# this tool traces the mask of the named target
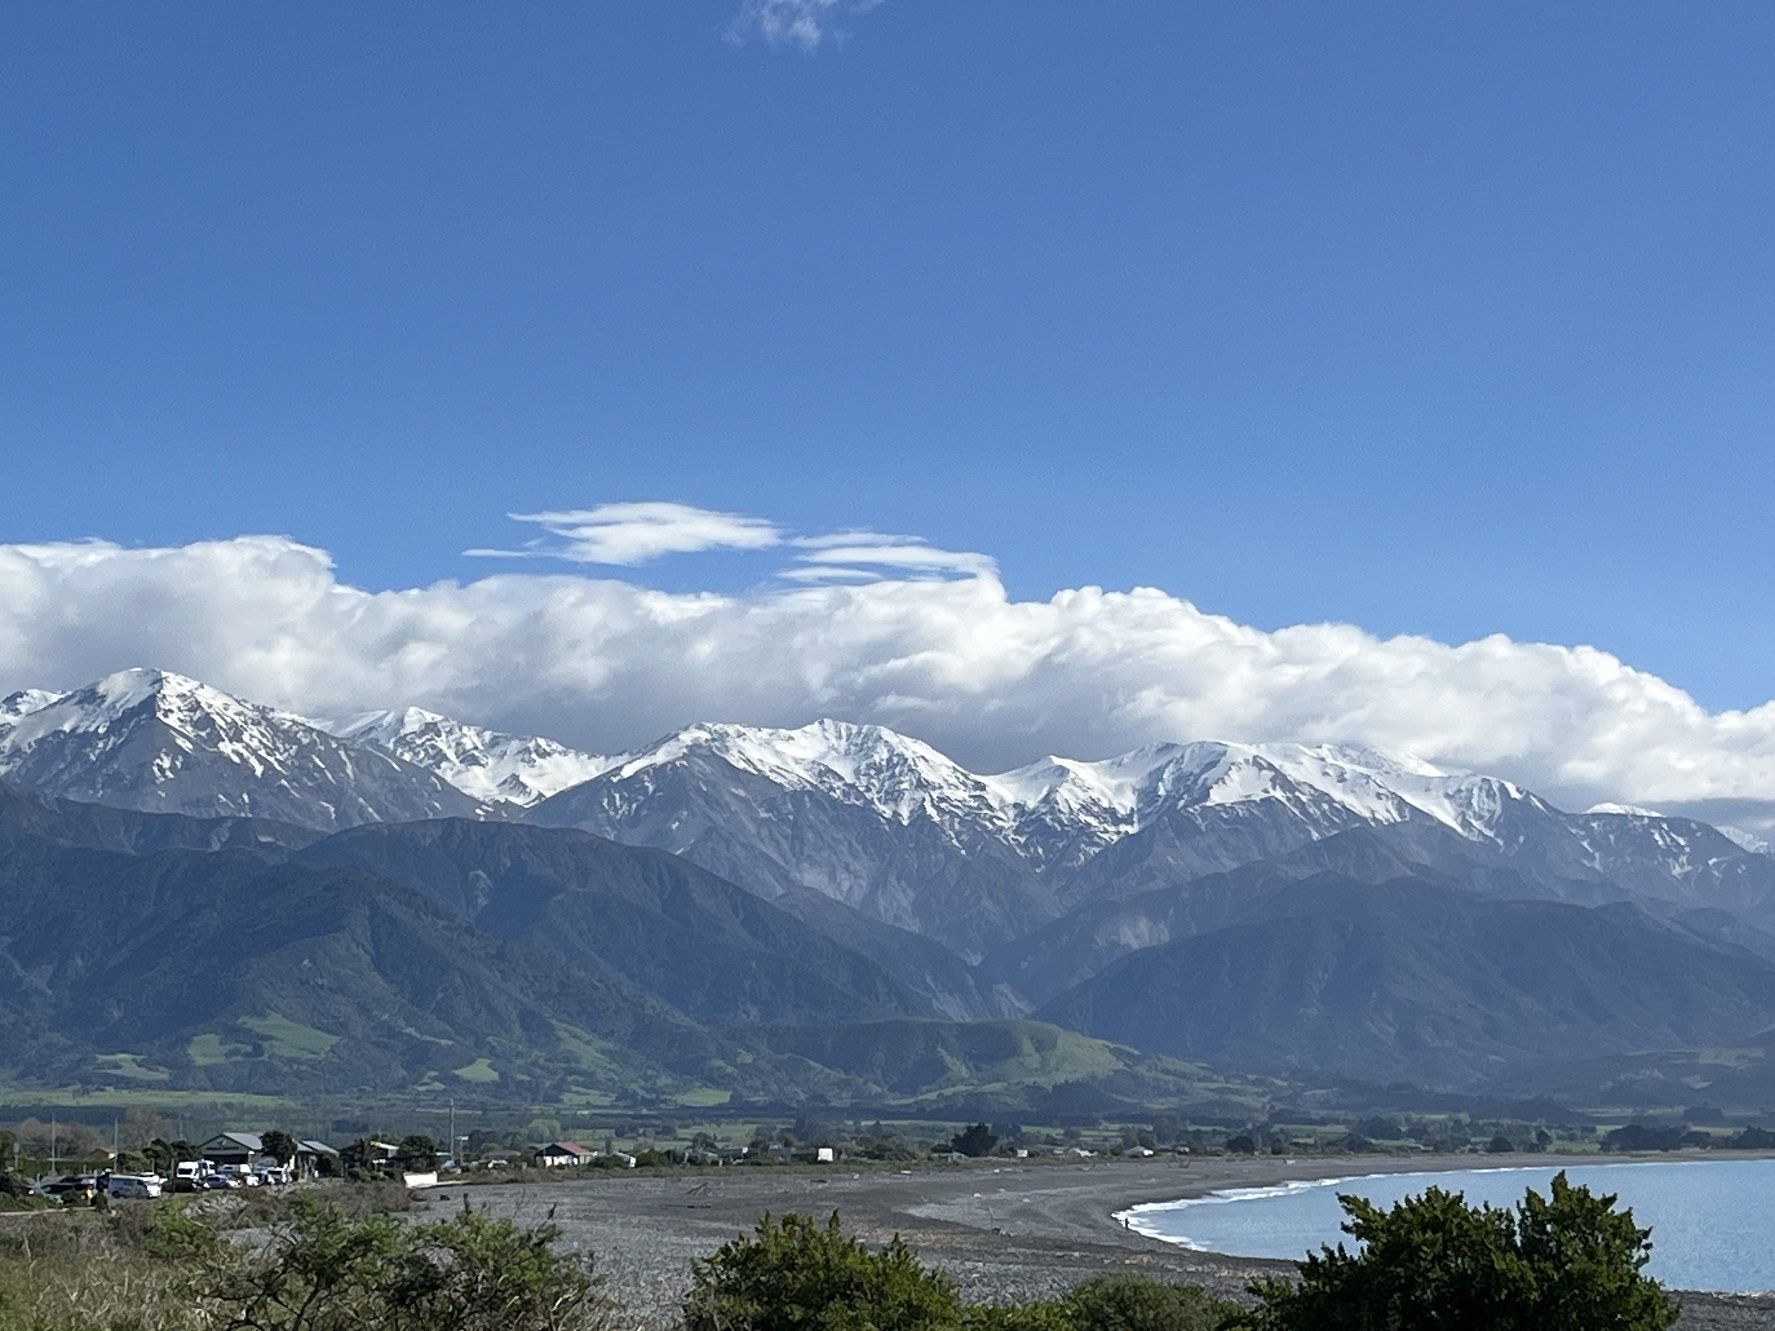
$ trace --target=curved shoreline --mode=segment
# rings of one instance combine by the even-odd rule
[[[1400,1176],[1421,1176],[1427,1183],[1452,1173],[1467,1177],[1491,1174],[1551,1175],[1568,1169],[1598,1172],[1696,1164],[1727,1165],[1737,1162],[1769,1159],[1767,1152],[1734,1153],[1722,1158],[1718,1152],[1685,1152],[1619,1156],[1549,1157],[1545,1154],[1525,1157],[1533,1163],[1518,1163],[1524,1156],[1482,1156],[1486,1160],[1507,1160],[1511,1163],[1438,1163],[1437,1167],[1403,1168],[1371,1168],[1325,1176],[1303,1177],[1295,1159],[1281,1162],[1292,1171],[1285,1177],[1246,1186],[1196,1190],[1167,1201],[1135,1203],[1114,1213],[1112,1218],[1138,1234],[1191,1251],[1206,1252],[1215,1250],[1182,1234],[1160,1232],[1156,1226],[1141,1223],[1144,1216],[1173,1215],[1206,1203],[1232,1203],[1287,1196],[1307,1191]],[[1775,1297],[1775,1289],[1741,1293]]]
[[[443,1187],[421,1200],[421,1209],[438,1215],[471,1199],[473,1206],[535,1223],[551,1218],[571,1246],[595,1251],[615,1293],[640,1326],[667,1328],[688,1285],[690,1264],[752,1226],[762,1212],[841,1213],[848,1232],[876,1245],[899,1233],[929,1264],[950,1271],[971,1300],[1001,1302],[1053,1297],[1094,1272],[1125,1270],[1198,1283],[1235,1298],[1258,1276],[1293,1273],[1295,1263],[1188,1249],[1125,1227],[1114,1217],[1137,1206],[1198,1199],[1219,1191],[1399,1173],[1442,1173],[1483,1168],[1557,1168],[1564,1161],[1543,1156],[1461,1156],[1313,1159],[1211,1157],[1144,1161],[999,1161],[902,1171],[880,1168],[751,1168],[539,1180],[535,1183]],[[1682,1330],[1775,1328],[1775,1298],[1683,1293]]]

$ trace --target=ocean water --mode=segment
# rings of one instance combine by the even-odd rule
[[[1599,1193],[1616,1194],[1642,1227],[1652,1228],[1652,1258],[1646,1270],[1670,1287],[1725,1292],[1775,1291],[1775,1159],[1655,1162],[1565,1166],[1569,1179]],[[1469,1203],[1514,1204],[1530,1186],[1545,1194],[1559,1165],[1544,1167],[1373,1175],[1228,1191],[1197,1199],[1145,1205],[1120,1213],[1139,1232],[1188,1247],[1239,1255],[1298,1259],[1323,1244],[1354,1243],[1339,1228],[1345,1217],[1336,1195],[1353,1192],[1385,1207],[1432,1185],[1463,1193]]]

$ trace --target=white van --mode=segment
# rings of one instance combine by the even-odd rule
[[[112,1198],[154,1199],[162,1195],[162,1181],[156,1175],[111,1174],[107,1184],[107,1193]]]

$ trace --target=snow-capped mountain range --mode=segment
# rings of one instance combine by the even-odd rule
[[[787,791],[815,793],[867,809],[883,820],[903,825],[925,818],[943,827],[958,846],[971,845],[983,834],[995,836],[1039,866],[1075,864],[1146,825],[1166,810],[1182,805],[1220,806],[1268,799],[1298,806],[1302,798],[1327,802],[1363,820],[1384,824],[1424,815],[1471,839],[1491,839],[1500,813],[1513,802],[1535,798],[1506,781],[1440,769],[1415,759],[1357,746],[1206,742],[1154,745],[1096,763],[1052,756],[1028,766],[993,776],[969,772],[927,744],[879,726],[822,720],[796,730],[708,724],[690,726],[639,752],[609,759],[579,758],[591,776],[623,784],[696,755],[717,760]]]
[[[1098,762],[1052,756],[1006,774],[974,774],[927,744],[878,726],[823,720],[793,730],[699,723],[630,754],[594,756],[546,739],[507,735],[414,708],[316,722],[255,704],[175,674],[131,669],[65,694],[27,689],[0,701],[0,776],[45,794],[148,810],[262,816],[326,831],[361,823],[447,816],[519,818],[675,852],[769,899],[815,890],[888,924],[936,938],[971,961],[1075,908],[1270,860],[1350,831],[1382,838],[1393,852],[1494,893],[1575,900],[1650,899],[1685,909],[1724,909],[1757,923],[1775,902],[1775,860],[1709,826],[1618,805],[1570,815],[1510,782],[1353,745],[1164,743]]]
[[[880,727],[823,721],[793,731],[703,724],[677,733],[534,807],[529,818],[672,851],[770,897],[810,887],[894,925],[938,938],[971,960],[1074,908],[1281,857],[1341,833],[1365,830],[1413,862],[1429,864],[1495,893],[1590,901],[1643,895],[1687,909],[1714,906],[1757,912],[1775,901],[1775,863],[1701,824],[1635,812],[1567,814],[1513,783],[1358,746],[1206,742],[1156,745],[1096,763],[1056,757],[996,776],[970,773],[929,746]]]
[[[0,701],[0,776],[41,794],[152,812],[259,817],[329,831],[366,822],[402,821],[445,816],[485,817],[487,808],[431,772],[373,746],[341,741],[294,716],[239,699],[182,675],[132,668],[64,694],[25,689]]]
[[[503,802],[525,808],[602,773],[619,760],[582,753],[550,739],[509,735],[452,720],[435,712],[412,707],[398,710],[370,712],[335,720],[316,720],[309,723],[339,738],[370,744],[416,766],[427,769],[467,795],[486,802]]]

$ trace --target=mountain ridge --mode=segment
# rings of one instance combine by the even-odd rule
[[[330,830],[366,822],[402,821],[435,816],[489,817],[494,812],[429,772],[372,747],[346,743],[285,712],[242,700],[183,675],[136,667],[46,700],[39,693],[10,695],[15,709],[0,717],[0,776],[44,794],[131,809],[209,816],[254,816]]]

